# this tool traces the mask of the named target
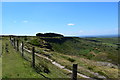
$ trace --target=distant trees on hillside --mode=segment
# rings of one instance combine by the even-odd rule
[[[54,33],[43,33],[45,34],[41,33],[37,33],[36,36],[43,37],[65,37],[63,35]]]

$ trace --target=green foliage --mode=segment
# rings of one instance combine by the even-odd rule
[[[117,38],[93,38],[95,39],[89,38],[83,38],[72,37],[72,38],[63,39],[65,38],[59,38],[56,40],[55,38],[51,38],[51,40],[49,39],[48,41],[46,38],[45,42],[46,41],[52,45],[53,50],[57,52],[71,55],[75,55],[88,58],[89,59],[99,60],[98,59],[96,55],[98,55],[98,57],[101,52],[107,54],[108,56],[107,55],[105,59],[104,57],[104,61],[107,61],[108,59],[112,59],[111,61],[112,63],[116,63],[117,61],[116,62],[117,57],[116,56],[118,51],[116,46],[118,46],[114,43],[117,43]],[[93,53],[95,54],[90,54],[91,51],[95,52]],[[100,58],[99,59],[100,61]]]
[[[28,40],[27,37],[24,37],[24,40],[27,41]]]
[[[76,60],[72,58],[68,58],[68,59],[70,62],[74,62]]]
[[[41,34],[43,33],[37,33],[36,36],[43,37],[63,37],[63,35],[55,33],[47,33]]]
[[[98,71],[98,73],[107,77],[108,77],[105,72],[104,73],[101,69],[101,71]]]
[[[92,54],[88,54],[87,57],[89,59],[91,59],[95,56]]]
[[[28,39],[30,43],[31,44],[37,46],[41,46],[45,48],[48,48],[54,51],[65,54],[74,55],[84,57],[89,59],[98,60],[106,61],[109,59],[113,59],[111,61],[112,63],[116,63],[117,62],[117,58],[116,56],[118,51],[116,43],[118,43],[118,39],[116,38],[86,38],[70,37],[57,37],[59,38],[55,37],[57,38],[51,37],[52,38],[48,37],[50,38],[45,37],[47,38],[33,37],[35,38],[30,38]],[[99,56],[101,53],[105,53],[107,55],[106,58],[104,58],[104,60],[103,59],[103,58],[99,58]],[[94,55],[89,53],[92,51],[95,53]]]
[[[29,42],[29,43],[33,45],[38,46],[40,45],[40,41],[39,43],[38,39],[34,39]]]

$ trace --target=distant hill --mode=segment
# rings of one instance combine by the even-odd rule
[[[43,37],[38,37],[34,39],[28,39],[30,44],[35,45],[33,46],[38,46],[38,47],[50,49],[50,50],[64,54],[71,55],[75,55],[83,57],[94,60],[103,61],[108,61],[115,64],[119,61],[117,61],[118,57],[117,59],[118,51],[118,38],[87,38],[71,37],[63,37],[62,35],[51,33],[53,34],[49,33],[43,34],[39,33],[41,34],[36,34],[36,36],[41,36]],[[61,37],[58,37],[59,36]]]
[[[36,36],[43,37],[65,37],[63,35],[54,33],[43,33],[45,34],[41,33],[37,33]]]
[[[92,37],[90,38],[94,37],[95,39],[95,37],[98,38],[109,38],[116,37],[120,37],[120,34],[119,36],[116,34],[112,35],[95,35],[83,36],[77,36],[80,37]]]

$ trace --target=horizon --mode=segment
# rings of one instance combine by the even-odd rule
[[[41,2],[3,2],[2,5],[3,23],[2,31],[2,35],[29,35],[33,36],[37,33],[56,33],[61,34],[67,36],[88,36],[95,35],[93,36],[102,35],[118,35],[118,25],[117,21],[118,15],[118,3],[116,2],[69,2],[45,2],[47,3]]]
[[[120,35],[116,34],[106,35],[87,35],[81,36],[83,35],[79,36],[68,36],[61,34],[65,37],[99,37],[97,38],[102,37],[110,38],[113,37],[119,37]],[[36,34],[34,35],[19,35],[13,34],[9,34],[1,35],[0,33],[0,36],[36,36]],[[46,33],[41,33],[44,34]],[[54,33],[57,34],[59,33]]]

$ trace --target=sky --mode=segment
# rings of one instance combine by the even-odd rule
[[[119,0],[2,0],[2,2],[119,2]]]
[[[0,1],[0,34],[2,34],[2,3]]]
[[[2,5],[2,34],[6,34],[25,35],[34,35],[39,32],[43,33],[50,32],[58,33],[62,34],[66,36],[77,36],[96,35],[108,35],[117,34],[118,32],[118,3],[116,2],[3,2]]]

